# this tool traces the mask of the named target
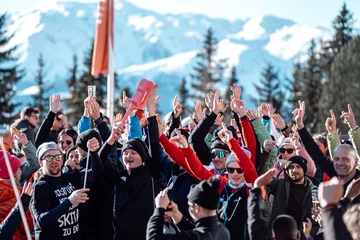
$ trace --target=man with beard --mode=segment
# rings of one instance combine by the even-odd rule
[[[90,189],[83,188],[85,171],[79,172],[71,172],[62,174],[61,170],[63,163],[63,157],[61,149],[55,142],[48,142],[40,145],[37,151],[37,155],[40,163],[43,169],[43,174],[38,180],[34,188],[34,194],[30,208],[34,219],[36,239],[80,239],[79,218],[79,204],[84,203],[89,199],[86,192]],[[99,142],[96,138],[92,138],[87,143],[91,153],[90,158],[92,170],[88,170],[87,186],[93,185],[103,173],[103,167],[97,152],[100,146]]]
[[[269,184],[267,186],[270,190],[270,192],[274,197],[273,207],[270,219],[270,223],[272,223],[276,217],[282,214],[286,214],[292,216],[295,220],[301,233],[302,231],[302,222],[306,222],[306,218],[311,219],[312,198],[311,190],[317,187],[313,185],[310,179],[305,176],[307,169],[307,160],[300,156],[292,156],[287,162],[285,166],[286,175],[284,179],[275,179]]]

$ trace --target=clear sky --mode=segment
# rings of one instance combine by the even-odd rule
[[[199,13],[214,17],[218,17],[230,19],[245,18],[260,14],[270,14],[285,18],[291,19],[299,23],[314,26],[321,26],[330,28],[332,21],[339,11],[344,1],[344,0],[127,0],[141,7],[163,13]],[[0,12],[8,11],[9,12],[31,8],[46,1],[56,1],[54,0],[4,0],[1,4]],[[356,28],[360,28],[360,0],[345,0],[349,8],[354,14],[354,19],[359,19],[356,23]],[[92,2],[96,2],[96,0],[71,0],[71,1]],[[57,0],[60,1],[68,1],[70,0]],[[122,0],[114,0],[117,1],[124,1]]]

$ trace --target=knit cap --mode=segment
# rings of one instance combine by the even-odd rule
[[[0,178],[2,179],[6,179],[10,177],[9,173],[6,166],[5,157],[2,151],[1,150],[0,157]],[[17,171],[20,166],[20,160],[16,157],[12,155],[10,155],[7,151],[6,154],[8,156],[11,167],[11,168],[14,174]]]
[[[307,171],[307,160],[304,158],[300,156],[296,156],[298,155],[292,157],[286,162],[285,169],[288,169],[291,164],[295,163],[299,164],[303,169],[305,175]]]
[[[96,130],[90,129],[89,129],[80,134],[77,139],[76,144],[78,147],[87,152],[88,150],[87,146],[87,142],[91,139],[95,137],[99,142],[101,148],[101,146],[102,140],[100,135]]]
[[[38,157],[39,162],[40,162],[46,152],[52,150],[57,150],[61,153],[62,153],[62,149],[54,142],[46,142],[42,144],[38,147],[38,148],[36,152],[36,156]]]
[[[128,149],[132,149],[136,151],[140,156],[143,162],[144,160],[145,162],[147,153],[146,155],[147,150],[145,145],[142,141],[142,140],[138,138],[134,138],[128,141],[123,145],[121,155],[122,155],[125,150]]]
[[[197,204],[198,205],[209,210],[216,210],[218,207],[220,195],[220,191],[219,190],[220,186],[220,182],[218,178],[214,177],[207,180],[202,181],[198,184],[193,184],[190,189],[189,193],[187,196],[190,201]]]

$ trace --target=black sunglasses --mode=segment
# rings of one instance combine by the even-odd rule
[[[280,153],[284,154],[286,151],[288,154],[292,154],[294,151],[294,149],[290,148],[288,149],[284,148],[280,148],[279,152],[280,150]]]
[[[71,140],[67,140],[65,141],[61,141],[59,142],[63,145],[65,142],[67,145],[71,145],[72,143],[72,141]]]
[[[236,169],[237,173],[242,174],[243,172],[244,171],[240,168],[234,168],[228,167],[227,169],[228,173],[232,174],[233,173],[234,173]]]

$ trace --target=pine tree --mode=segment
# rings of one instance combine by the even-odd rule
[[[206,94],[214,89],[216,83],[220,82],[222,79],[224,70],[228,67],[225,59],[217,61],[215,60],[215,56],[217,52],[217,46],[218,42],[214,35],[213,31],[210,27],[206,32],[203,48],[197,55],[197,60],[196,65],[194,68],[194,73],[190,75],[192,80],[191,85],[196,91],[196,93],[191,95],[191,97],[201,101],[204,101]]]
[[[49,105],[48,100],[48,95],[46,94],[53,86],[54,85],[48,86],[45,85],[45,79],[46,75],[45,70],[45,64],[42,53],[41,55],[40,53],[38,60],[38,69],[36,73],[35,81],[38,88],[38,92],[37,93],[33,95],[34,105],[35,107],[39,109],[41,118],[42,119],[44,118],[47,112],[49,107],[47,106]]]
[[[70,97],[69,98],[64,100],[65,103],[70,110],[69,119],[70,121],[73,125],[77,123],[83,114],[84,112],[84,106],[83,102],[87,95],[87,89],[85,84],[81,82],[80,81],[78,77],[78,71],[79,71],[77,55],[73,55],[73,64],[72,68],[69,69],[70,75],[69,79],[66,80],[67,85],[70,93]]]
[[[312,132],[316,132],[317,128],[317,124],[319,123],[319,103],[321,95],[322,83],[322,73],[320,67],[319,59],[315,50],[316,46],[315,41],[312,39],[310,47],[308,51],[308,58],[306,66],[303,72],[303,79],[304,87],[302,95],[302,100],[306,102],[306,113],[304,117],[304,123],[307,128]]]
[[[286,79],[286,82],[291,86],[287,86],[290,91],[290,97],[288,100],[289,106],[291,111],[296,108],[298,107],[298,101],[302,99],[304,92],[304,72],[303,68],[300,63],[301,62],[297,62],[294,67],[293,78],[294,79]]]
[[[320,54],[320,63],[323,74],[324,81],[323,85],[324,87],[319,104],[319,122],[324,123],[327,117],[328,117],[329,109],[331,109],[334,104],[337,104],[337,100],[333,96],[337,94],[338,88],[337,86],[342,84],[337,77],[335,77],[331,70],[332,68],[332,64],[338,53],[340,53],[342,48],[346,46],[350,43],[354,36],[353,31],[354,22],[353,15],[348,9],[345,3],[344,3],[341,10],[338,15],[334,20],[332,24],[335,33],[332,40],[326,42],[322,42],[322,46]],[[319,130],[324,130],[323,124],[319,124]]]
[[[182,115],[185,116],[187,116],[191,114],[191,110],[189,106],[188,105],[189,92],[187,88],[187,82],[185,77],[183,77],[183,78],[180,85],[178,89],[178,100],[183,107],[183,111]]]
[[[7,14],[0,15],[0,123],[10,124],[16,115],[14,112],[19,103],[14,102],[13,98],[16,94],[16,90],[15,85],[25,74],[24,70],[19,69],[19,65],[16,63],[17,59],[14,55],[14,53],[17,48],[16,46],[9,48],[9,43],[15,35],[13,34],[9,36],[6,29],[7,23]]]
[[[273,105],[273,107],[277,109],[277,112],[281,112],[283,102],[282,101],[283,94],[280,88],[280,82],[278,77],[278,73],[270,63],[268,63],[261,75],[263,76],[260,80],[260,85],[254,83],[254,85],[258,93],[259,97],[258,99],[254,98],[251,99],[258,105],[262,104],[263,103],[269,103]]]

